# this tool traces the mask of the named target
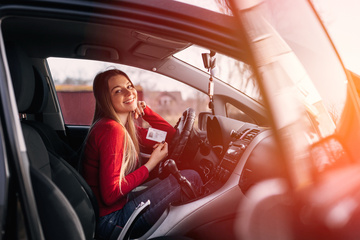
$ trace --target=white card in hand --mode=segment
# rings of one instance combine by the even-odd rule
[[[152,140],[156,142],[160,142],[165,141],[167,133],[167,132],[153,128],[149,127],[151,128],[148,128],[148,132],[146,138],[147,139]]]

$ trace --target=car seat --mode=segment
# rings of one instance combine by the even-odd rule
[[[74,234],[81,237],[83,234],[86,239],[94,239],[98,213],[96,200],[90,188],[84,180],[75,169],[71,167],[68,163],[51,151],[51,148],[48,149],[37,130],[42,127],[42,123],[38,122],[36,128],[31,124],[24,120],[21,124],[31,168],[31,175],[34,180],[33,185],[35,197],[40,202],[37,202],[42,225],[46,239],[69,239],[67,235],[69,229],[73,229],[75,233],[79,230],[76,221],[68,221],[69,215],[66,214],[76,215],[81,226],[82,230],[82,234]],[[11,75],[14,88],[15,96],[18,107],[19,113],[39,113],[44,103],[37,99],[44,97],[44,94],[39,94],[41,86],[36,86],[34,71],[30,60],[27,56],[20,48],[11,46],[7,49]],[[65,197],[69,203],[58,204]],[[44,201],[43,198],[51,198],[55,202]],[[67,214],[57,212],[63,209]],[[46,183],[46,179],[51,180]],[[61,191],[62,195],[57,192]]]

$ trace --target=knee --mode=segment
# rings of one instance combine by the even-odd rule
[[[189,169],[187,170],[183,170],[182,169],[181,174],[186,177],[186,179],[192,183],[193,185],[198,186],[202,186],[203,184],[202,180],[199,174],[194,170]]]

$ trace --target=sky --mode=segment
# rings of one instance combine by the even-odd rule
[[[322,17],[326,27],[336,47],[345,66],[345,67],[358,74],[360,74],[360,0],[312,0],[314,1],[319,12]]]

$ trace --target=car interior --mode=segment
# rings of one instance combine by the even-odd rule
[[[31,186],[33,190],[42,230],[46,239],[96,239],[96,223],[98,216],[97,201],[91,190],[78,171],[81,148],[90,126],[69,126],[64,123],[53,80],[47,61],[49,57],[89,59],[123,64],[155,72],[171,77],[205,93],[208,91],[209,75],[203,71],[193,67],[174,57],[174,54],[185,49],[194,44],[232,56],[248,63],[247,49],[238,47],[239,43],[232,37],[238,34],[230,17],[225,15],[193,7],[181,15],[172,15],[177,7],[185,7],[179,2],[166,10],[166,5],[160,6],[149,15],[149,19],[141,19],[141,14],[137,15],[125,14],[136,10],[149,13],[150,9],[140,6],[134,6],[126,2],[118,12],[88,12],[70,13],[71,6],[60,6],[56,13],[50,4],[39,11],[9,9],[9,17],[3,19],[1,26],[3,42],[5,46],[9,75],[15,98],[21,126],[19,136],[25,140],[26,152],[23,161],[28,159],[31,176]],[[202,193],[190,201],[173,203],[154,226],[140,239],[145,239],[166,236],[179,236],[197,239],[218,239],[220,233],[225,240],[234,238],[234,222],[239,210],[238,206],[252,185],[265,179],[282,176],[284,171],[279,163],[280,158],[265,108],[261,104],[221,81],[214,79],[213,112],[194,113],[189,106],[184,106],[184,114],[179,120],[177,138],[172,142],[173,148],[170,158],[174,159],[179,169],[190,168],[198,171],[205,184]],[[237,119],[227,118],[225,103],[230,103],[244,112],[247,118]],[[198,118],[198,129],[193,129],[194,119],[193,114]],[[114,232],[113,239],[118,239],[120,233]],[[191,15],[194,10],[198,13],[197,18]],[[67,17],[62,16],[70,11]],[[195,21],[199,17],[203,21]],[[166,19],[159,23],[160,18]]]

